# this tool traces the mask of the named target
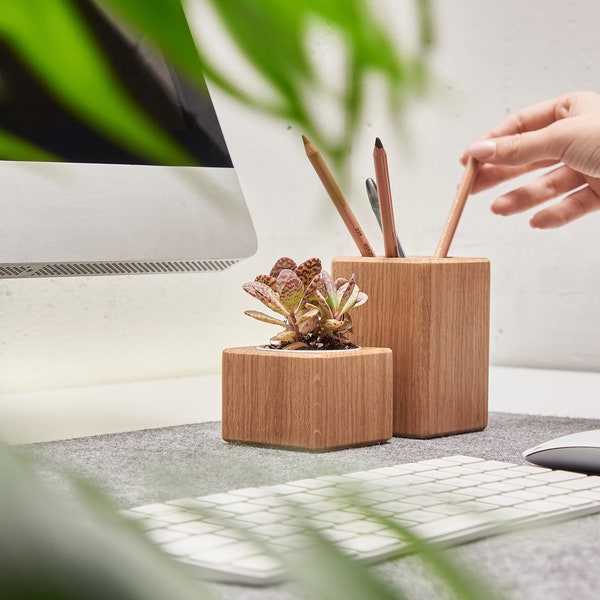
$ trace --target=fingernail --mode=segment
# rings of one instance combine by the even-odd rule
[[[493,139],[487,139],[474,142],[467,148],[467,152],[475,158],[481,161],[485,161],[493,156],[496,150],[496,141]]]

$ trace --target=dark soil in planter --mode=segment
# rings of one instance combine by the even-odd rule
[[[297,345],[297,343],[290,343],[285,345],[277,344],[269,344],[262,347],[277,350],[319,351],[328,350],[349,350],[358,349],[361,347],[349,342],[340,342],[336,340],[326,338],[325,340],[317,342],[318,341],[307,341],[305,345]]]

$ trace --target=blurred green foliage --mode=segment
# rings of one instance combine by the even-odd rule
[[[303,0],[299,3],[277,0],[189,0],[209,3],[231,39],[271,91],[268,99],[250,89],[242,89],[233,77],[196,46],[184,10],[186,3],[178,0],[3,0],[0,15],[0,41],[19,57],[58,101],[74,114],[121,145],[166,164],[185,162],[186,158],[181,149],[137,107],[119,85],[105,57],[92,36],[79,10],[82,2],[93,1],[128,27],[144,33],[193,81],[201,72],[210,81],[242,102],[295,125],[314,141],[325,155],[338,162],[345,156],[363,110],[370,76],[375,73],[385,80],[390,108],[400,111],[405,99],[424,91],[427,78],[426,58],[434,36],[430,0],[415,0],[416,23],[409,29],[418,31],[416,48],[411,51],[401,49],[400,41],[386,28],[368,0]],[[311,59],[307,36],[313,23],[325,25],[343,41],[347,73],[344,88],[334,99],[346,126],[341,134],[323,133],[311,109],[311,93],[323,87]],[[35,150],[6,134],[0,137],[1,156],[22,160],[30,150],[32,159],[40,159]],[[0,64],[0,94],[11,94],[2,85],[2,68]]]
[[[84,480],[61,473],[60,480],[65,487],[61,492],[54,491],[37,472],[53,471],[49,466],[29,461],[25,452],[0,445],[0,599],[5,600],[145,600],[186,599],[209,600],[220,594],[194,577],[188,569],[162,552],[147,539],[136,522],[122,516],[99,490]],[[319,600],[400,600],[419,597],[420,590],[404,590],[391,585],[369,568],[348,557],[319,531],[307,529],[304,534],[311,537],[310,550],[299,550],[288,557],[280,556],[299,596]],[[378,520],[409,543],[444,597],[474,600],[499,598],[479,579],[459,568],[442,552],[414,536],[411,532],[377,513],[376,507],[363,507],[357,501],[356,510],[363,511],[371,519]]]

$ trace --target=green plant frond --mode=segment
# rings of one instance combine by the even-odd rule
[[[183,600],[207,600],[214,597],[209,588],[191,577],[185,568],[168,557],[149,541],[137,524],[121,516],[102,493],[83,480],[65,476],[75,496],[73,502],[66,502],[36,474],[33,467],[13,450],[0,445],[0,479],[2,486],[0,497],[0,597],[18,600],[32,599],[119,598],[175,598]]]
[[[447,589],[454,593],[455,597],[461,600],[480,600],[484,598],[488,600],[500,600],[500,596],[486,584],[475,576],[456,565],[444,552],[439,550],[431,543],[424,540],[417,536],[408,528],[404,527],[395,521],[384,516],[371,508],[363,507],[362,509],[369,517],[382,523],[390,530],[394,532],[408,544],[411,553],[417,554],[423,562],[431,568],[434,574],[438,576]]]
[[[30,143],[25,140],[21,139],[6,131],[0,130],[0,156],[5,157],[10,157],[11,160],[17,160],[56,161],[60,159],[50,153]]]
[[[291,576],[308,595],[315,600],[402,600],[407,597],[400,591],[392,588],[368,568],[348,559],[334,544],[318,531],[314,530],[306,530],[305,535],[311,538],[310,550],[296,553],[282,557],[287,563]]]
[[[130,27],[147,36],[156,47],[168,54],[172,61],[192,80],[203,86],[202,74],[205,67],[201,56],[198,52],[181,2],[170,0],[152,0],[150,4],[147,0],[99,0],[99,2],[128,23]]]
[[[25,3],[18,0],[4,0],[2,11],[1,34],[35,74],[70,111],[118,143],[144,156],[151,157],[167,164],[194,164],[194,160],[146,117],[122,90],[86,25],[70,0],[31,0]]]
[[[305,0],[301,2],[282,2],[278,0],[211,0],[215,10],[243,54],[263,79],[279,96],[279,103],[271,107],[271,111],[294,121],[316,141],[317,145],[338,164],[343,159],[362,112],[368,78],[373,71],[381,74],[389,87],[391,101],[413,93],[421,86],[423,70],[416,71],[412,65],[423,63],[424,49],[430,45],[432,36],[431,11],[422,9],[420,4],[428,4],[427,0],[415,0],[418,5],[418,28],[421,35],[427,35],[429,41],[421,41],[416,57],[400,51],[399,46],[391,34],[372,14],[369,4],[364,0]],[[317,74],[311,70],[309,56],[311,49],[306,46],[307,32],[314,21],[322,22],[339,34],[346,47],[348,74],[346,87],[338,101],[340,112],[344,115],[345,131],[343,135],[326,135],[311,114],[311,98],[306,91],[322,85]],[[390,104],[390,109],[401,108],[401,103]],[[258,106],[261,99],[253,98],[252,102]],[[207,66],[208,60],[205,56],[203,63]],[[229,82],[229,87],[235,87],[235,83]]]
[[[287,327],[287,323],[284,321],[271,316],[256,310],[245,310],[244,314],[262,322],[268,323],[280,326]]]
[[[255,71],[275,94],[276,101],[267,100],[244,89],[222,68],[216,66],[202,49],[198,51],[187,21],[183,2],[178,0],[95,0],[98,5],[132,29],[143,33],[185,73],[202,88],[202,74],[238,101],[296,125],[313,138],[323,153],[340,165],[347,155],[347,150],[360,120],[371,73],[380,74],[389,91],[389,106],[392,111],[401,110],[406,98],[421,92],[427,79],[426,57],[434,38],[431,0],[417,0],[416,25],[419,32],[419,45],[412,53],[402,50],[386,25],[377,19],[369,0],[304,0],[300,2],[283,2],[279,0],[208,0],[227,32]],[[0,34],[55,96],[73,113],[122,146],[151,159],[169,164],[194,164],[193,160],[168,135],[157,128],[122,91],[79,14],[74,0],[4,0],[0,20]],[[316,21],[329,28],[343,41],[348,74],[344,89],[335,99],[344,124],[344,134],[324,132],[314,114],[312,90],[324,88],[313,67],[312,48],[308,46],[310,28]]]

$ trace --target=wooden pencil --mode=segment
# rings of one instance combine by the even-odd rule
[[[303,135],[302,137],[307,156],[339,213],[352,237],[362,256],[376,256],[357,220],[329,169],[315,146]]]
[[[381,218],[383,235],[385,256],[390,258],[399,256],[392,201],[387,156],[380,138],[376,138],[373,155]]]
[[[474,157],[470,156],[467,162],[463,176],[457,190],[456,195],[449,214],[436,249],[434,253],[434,257],[439,258],[443,258],[447,257],[448,251],[468,197],[476,177],[479,163]]]

